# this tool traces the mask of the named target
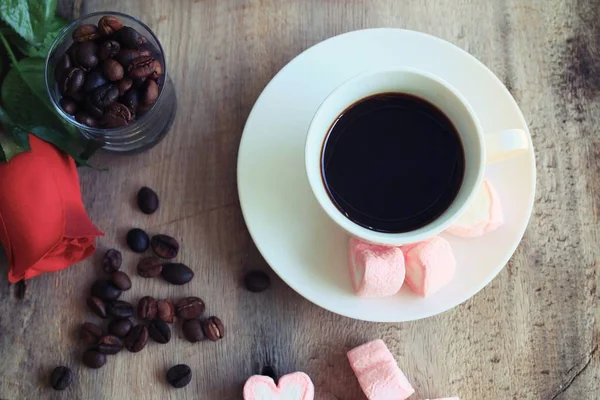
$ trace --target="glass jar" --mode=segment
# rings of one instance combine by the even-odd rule
[[[177,104],[175,88],[168,74],[168,69],[163,49],[159,41],[150,28],[137,19],[126,14],[115,12],[98,12],[82,16],[63,29],[52,44],[45,63],[45,81],[48,94],[54,107],[59,115],[71,124],[75,126],[85,138],[102,142],[104,150],[119,153],[130,153],[139,152],[150,148],[157,144],[168,132],[172,125],[176,114]],[[143,116],[138,116],[128,125],[123,127],[107,129],[101,128],[93,128],[76,121],[75,117],[65,112],[59,104],[62,97],[55,78],[54,70],[59,61],[73,43],[72,34],[77,27],[83,24],[92,24],[97,25],[101,17],[110,15],[117,17],[125,25],[133,28],[146,37],[147,42],[144,46],[153,53],[153,57],[163,65],[163,72],[158,81],[159,87],[159,95],[154,105]]]

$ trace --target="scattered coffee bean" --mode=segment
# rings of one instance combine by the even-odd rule
[[[193,279],[194,275],[193,271],[190,268],[183,264],[179,263],[167,263],[163,265],[161,273],[162,278],[171,284],[178,285],[182,285],[187,283]]]
[[[87,41],[80,44],[76,49],[74,54],[75,56],[74,61],[82,70],[88,71],[92,68],[97,67],[99,60],[98,55],[99,49],[98,45],[92,41]]]
[[[103,68],[104,74],[108,80],[113,81],[118,81],[124,78],[124,70],[121,64],[116,61],[112,59],[109,59],[104,62]]]
[[[95,119],[87,113],[81,111],[77,113],[75,117],[76,121],[82,124],[86,125],[90,127],[95,127],[98,125],[96,119]]]
[[[110,280],[98,280],[92,285],[91,292],[92,296],[97,297],[103,300],[115,300],[119,298],[121,294],[121,290],[116,287]]]
[[[73,100],[69,98],[65,97],[63,97],[60,101],[59,103],[61,107],[67,114],[74,115],[77,111],[77,103]]]
[[[58,366],[52,371],[50,380],[52,388],[56,390],[63,390],[67,388],[72,382],[73,378],[73,373],[68,367],[64,366]]]
[[[248,272],[245,276],[244,282],[247,289],[252,292],[256,292],[256,293],[265,291],[270,285],[270,278],[265,272],[257,270]]]
[[[131,352],[138,352],[142,350],[145,346],[148,340],[148,328],[145,326],[140,324],[133,327],[125,339],[125,347]]]
[[[127,243],[131,250],[138,253],[142,253],[148,249],[150,240],[146,232],[138,228],[134,228],[129,231],[126,239]]]
[[[143,213],[148,214],[152,214],[158,210],[159,206],[159,199],[157,194],[151,189],[147,187],[142,187],[139,191],[137,197],[138,206]]]
[[[100,35],[105,36],[110,36],[124,27],[123,23],[115,16],[103,16],[98,23],[98,31]]]
[[[15,295],[17,299],[22,300],[25,298],[26,293],[27,285],[25,280],[20,280],[20,281],[16,283],[16,291]]]
[[[196,319],[200,317],[204,313],[205,309],[205,304],[201,298],[195,297],[189,297],[178,300],[175,305],[176,307],[176,315],[185,320]]]
[[[101,353],[111,355],[116,354],[121,351],[123,347],[123,343],[117,336],[113,335],[105,335],[100,338],[95,349]]]
[[[121,268],[122,262],[122,255],[120,251],[115,249],[109,249],[104,255],[102,263],[105,273],[111,273],[117,271]]]
[[[132,86],[133,81],[129,78],[125,78],[120,81],[116,83],[119,92],[119,96],[123,96]]]
[[[75,42],[82,42],[94,40],[100,37],[97,26],[92,24],[84,24],[79,26],[72,32],[72,37]]]
[[[157,303],[155,299],[150,296],[145,296],[140,299],[138,303],[137,310],[138,317],[143,320],[152,320],[156,317],[157,313]]]
[[[108,327],[108,331],[112,334],[120,338],[126,337],[133,326],[133,323],[128,319],[114,319]]]
[[[113,58],[119,54],[120,50],[120,44],[116,41],[112,40],[108,40],[103,42],[100,46],[98,55],[100,60],[104,61]]]
[[[75,67],[70,69],[62,75],[62,79],[59,83],[59,87],[62,94],[68,96],[74,96],[84,86],[85,78],[85,74],[83,70]]]
[[[95,344],[102,335],[102,329],[95,324],[89,322],[85,322],[81,327],[79,333],[79,338],[83,341],[88,344]]]
[[[127,48],[133,49],[137,49],[141,46],[147,42],[147,39],[136,30],[133,28],[126,26],[116,32],[114,36],[115,40],[120,41],[121,45]]]
[[[167,323],[173,323],[175,320],[175,308],[172,302],[168,299],[164,299],[157,302],[157,317],[161,320]]]
[[[97,369],[105,365],[106,361],[106,355],[96,350],[91,349],[84,352],[82,359],[83,363],[90,368]]]
[[[163,321],[156,319],[148,326],[149,335],[152,339],[159,343],[164,344],[168,343],[171,338],[171,331],[168,325]]]
[[[182,388],[189,384],[191,380],[192,374],[190,367],[184,364],[179,364],[169,369],[166,375],[167,382],[176,388]]]
[[[119,271],[114,271],[111,276],[111,280],[117,288],[118,287],[121,291],[126,291],[130,289],[132,285],[129,277],[125,272]]]
[[[106,318],[107,316],[106,306],[103,300],[97,297],[92,296],[87,299],[87,304],[91,311],[95,313],[97,315],[102,318]]]
[[[151,105],[155,104],[158,98],[159,93],[159,89],[158,84],[153,80],[151,79],[146,81],[146,85],[142,91],[142,95],[141,99],[143,103],[147,105]]]
[[[160,234],[152,237],[150,244],[155,254],[160,257],[164,259],[172,259],[176,257],[178,253],[179,249],[179,244],[175,238],[165,235]]]
[[[133,118],[131,111],[124,105],[120,103],[115,102],[108,106],[103,117],[102,121],[103,125],[107,128],[116,128],[123,127],[129,125]]]
[[[213,316],[202,322],[202,326],[204,334],[209,340],[213,341],[217,341],[223,338],[225,333],[224,326],[220,319],[214,316]]]
[[[156,277],[160,275],[162,268],[163,261],[155,257],[146,257],[141,260],[137,267],[138,274],[142,277],[147,278]]]
[[[185,321],[182,326],[182,329],[184,336],[189,342],[193,343],[201,341],[204,337],[202,324],[199,320],[195,319],[191,319]]]
[[[118,319],[124,319],[132,317],[134,312],[134,307],[129,303],[124,301],[116,300],[109,303],[107,309],[107,313],[112,316]]]

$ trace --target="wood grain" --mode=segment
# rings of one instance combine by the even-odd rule
[[[600,400],[600,309],[599,305],[600,257],[598,212],[600,193],[600,24],[599,0],[262,0],[130,0],[85,0],[82,11],[119,10],[140,17],[155,31],[165,47],[179,98],[179,112],[172,132],[160,145],[142,155],[127,157],[100,155],[94,162],[111,167],[108,172],[81,169],[82,192],[91,217],[108,236],[98,241],[100,251],[113,246],[125,250],[124,270],[132,275],[134,288],[122,297],[134,301],[147,293],[161,299],[199,294],[208,304],[208,312],[220,316],[227,326],[227,338],[219,343],[188,344],[177,328],[173,342],[163,346],[152,342],[142,353],[113,355],[105,367],[94,372],[80,365],[81,350],[73,334],[84,321],[96,321],[83,303],[92,280],[101,275],[97,257],[59,273],[43,276],[30,282],[26,299],[18,302],[6,281],[5,262],[0,270],[0,394],[1,399],[240,399],[243,382],[269,364],[279,375],[302,369],[313,378],[319,400],[356,400],[364,398],[344,356],[347,350],[370,339],[384,338],[417,390],[416,399],[458,395],[464,400],[495,399]],[[270,271],[248,236],[238,204],[235,178],[236,156],[243,125],[257,96],[276,72],[301,51],[326,38],[355,29],[384,26],[408,28],[428,32],[461,46],[489,66],[506,84],[524,111],[532,132],[538,166],[538,185],[534,214],[523,241],[507,267],[487,288],[459,307],[433,318],[404,324],[376,324],[354,321],[326,312],[303,299],[273,275],[273,288],[259,296],[242,290],[240,280],[246,270],[258,268]],[[133,226],[182,239],[181,261],[193,266],[197,278],[182,288],[173,288],[157,280],[143,280],[134,273],[138,257],[124,249],[124,233]],[[142,184],[155,188],[163,200],[160,212],[148,218],[133,207],[135,193]],[[165,384],[164,371],[180,361],[189,364],[195,373],[191,385],[175,391]],[[76,372],[76,382],[64,393],[53,392],[46,383],[52,367],[66,363]]]

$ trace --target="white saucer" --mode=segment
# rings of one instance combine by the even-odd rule
[[[438,38],[412,31],[393,29],[373,29],[352,32],[329,39],[314,46],[296,57],[275,76],[258,99],[247,121],[240,146],[238,162],[238,188],[242,210],[250,233],[259,250],[276,273],[291,287],[308,300],[328,310],[352,318],[373,321],[400,322],[428,317],[452,308],[476,294],[496,276],[512,256],[522,237],[531,214],[535,189],[535,161],[532,143],[528,153],[501,163],[488,166],[486,174],[498,190],[505,212],[506,223],[500,229],[481,238],[463,239],[444,234],[453,247],[457,261],[457,275],[450,285],[426,299],[418,298],[405,286],[397,296],[375,299],[360,299],[353,294],[347,258],[348,235],[330,221],[313,196],[305,174],[303,153],[307,128],[318,106],[332,90],[349,78],[367,70],[389,66],[401,66],[423,69],[444,79],[463,94],[475,110],[485,131],[492,132],[513,128],[528,130],[525,120],[512,96],[497,77],[479,61],[461,49]]]

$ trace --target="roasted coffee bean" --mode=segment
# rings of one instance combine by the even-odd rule
[[[97,123],[96,119],[86,112],[82,111],[79,111],[75,116],[76,121],[89,127],[96,127]]]
[[[100,37],[97,26],[92,24],[82,24],[77,27],[72,33],[72,37],[74,41],[79,43],[87,41],[91,41],[96,39]]]
[[[91,98],[89,96],[85,101],[85,109],[88,114],[95,119],[101,118],[104,114],[104,110],[98,107],[93,103]]]
[[[125,339],[125,347],[131,352],[138,352],[142,350],[145,346],[148,340],[148,328],[145,326],[140,324],[133,327]]]
[[[157,82],[150,79],[146,81],[146,85],[142,91],[141,99],[143,103],[149,105],[153,105],[157,101],[159,93],[159,88]]]
[[[195,319],[191,319],[185,321],[182,326],[182,329],[184,336],[189,342],[193,343],[201,341],[204,337],[202,324],[199,320]]]
[[[137,89],[141,89],[144,87],[147,80],[147,78],[143,77],[145,78],[139,78],[133,79],[133,88]]]
[[[95,67],[99,61],[98,57],[99,47],[95,42],[91,41],[86,42],[82,43],[76,48],[75,53],[75,57],[74,61],[77,65],[83,69],[88,70]]]
[[[62,76],[69,70],[73,67],[72,63],[71,58],[68,54],[64,54],[59,61],[55,67],[54,75],[56,80],[57,81],[61,81]]]
[[[118,319],[126,319],[132,317],[134,312],[134,308],[133,305],[125,301],[115,300],[108,303],[107,309],[107,313],[112,316]]]
[[[85,365],[91,368],[96,369],[102,367],[106,362],[106,355],[96,350],[91,349],[84,352],[83,355],[82,360]]]
[[[168,299],[165,299],[157,301],[157,317],[161,320],[167,323],[173,323],[175,320],[175,308],[172,302]]]
[[[182,285],[187,283],[193,279],[194,275],[193,271],[190,268],[183,264],[179,263],[167,263],[163,265],[161,273],[162,278],[168,282],[172,284],[178,285]]]
[[[115,300],[121,296],[121,290],[116,287],[110,280],[98,280],[92,285],[91,292],[92,296],[101,298],[101,299],[110,301],[111,300]]]
[[[160,234],[152,237],[150,244],[155,254],[160,257],[164,259],[172,259],[176,257],[178,253],[179,249],[179,244],[176,239],[167,235]]]
[[[119,91],[119,96],[123,96],[132,86],[133,81],[129,78],[125,78],[116,83],[116,85]]]
[[[108,327],[108,331],[112,334],[120,338],[126,337],[133,326],[133,323],[128,319],[114,319]]]
[[[133,28],[126,26],[116,32],[114,36],[114,39],[120,42],[122,46],[128,48],[133,49],[137,49],[141,46],[147,42],[146,38]]]
[[[91,92],[96,89],[108,83],[108,82],[101,70],[97,69],[89,72],[85,80],[84,89],[85,92]]]
[[[154,105],[150,105],[142,103],[138,105],[137,112],[137,116],[142,116],[146,114],[153,106]]]
[[[116,61],[112,59],[109,59],[104,62],[103,68],[104,74],[108,80],[113,81],[118,81],[124,78],[124,70],[121,64]]]
[[[102,318],[106,318],[107,317],[107,313],[106,306],[103,300],[97,297],[92,296],[87,299],[87,304],[91,311],[95,313],[97,315]]]
[[[108,36],[113,34],[118,31],[124,27],[123,23],[116,17],[108,15],[101,18],[98,23],[98,32],[104,36]]]
[[[113,58],[119,54],[120,48],[120,44],[116,41],[112,40],[108,40],[103,42],[100,46],[98,55],[99,59],[103,61]]]
[[[102,120],[103,126],[107,128],[117,128],[126,126],[130,124],[133,119],[132,112],[124,105],[120,103],[116,102],[108,106],[105,111]]]
[[[113,84],[109,83],[99,87],[92,91],[91,98],[91,102],[100,109],[104,109],[117,100],[119,93],[117,87]]]
[[[160,320],[154,320],[148,328],[149,336],[158,343],[165,344],[169,342],[171,338],[171,331],[168,325],[164,322]]]
[[[85,74],[83,70],[79,68],[70,68],[64,75],[63,73],[62,79],[59,83],[59,89],[63,95],[73,96],[74,95],[83,88],[85,80]]]
[[[128,73],[129,77],[133,79],[140,78],[146,78],[153,74],[156,70],[158,68],[156,60],[151,56],[141,56],[133,60],[132,60],[128,66]]]
[[[122,262],[122,254],[119,250],[113,249],[108,249],[104,255],[102,263],[104,271],[107,273],[111,273],[117,271],[121,268]]]
[[[79,333],[79,338],[83,341],[88,344],[92,344],[96,343],[103,333],[101,328],[95,324],[89,322],[85,322],[81,327]]]
[[[103,335],[99,340],[96,346],[96,350],[104,354],[110,354],[108,355],[116,354],[121,351],[123,347],[123,343],[117,336],[113,335]]]
[[[152,320],[156,317],[157,313],[157,303],[155,299],[150,296],[145,296],[140,299],[138,303],[137,310],[138,317],[143,320]]]
[[[140,57],[140,52],[138,50],[132,49],[125,49],[121,48],[120,52],[113,58],[117,61],[125,68],[127,68],[131,62],[133,60],[139,57]]]
[[[111,276],[111,280],[116,287],[123,291],[126,291],[130,289],[132,285],[129,277],[125,272],[119,271],[114,271]]]
[[[213,316],[202,322],[202,326],[204,334],[209,340],[213,341],[217,341],[223,338],[225,334],[224,326],[220,319],[214,316]]]
[[[244,278],[244,282],[247,289],[252,292],[258,293],[266,290],[270,285],[270,278],[264,271],[255,270],[247,273]]]
[[[185,320],[198,318],[204,313],[205,309],[205,304],[201,298],[195,297],[187,297],[177,301],[175,305],[176,307],[176,315]]]
[[[159,276],[162,270],[162,264],[163,262],[159,259],[155,257],[146,257],[141,260],[137,267],[138,274],[142,277],[146,278],[150,278]]]
[[[121,101],[130,111],[130,112],[135,114],[137,110],[139,101],[138,98],[138,93],[136,89],[130,89],[122,96]]]
[[[151,189],[147,187],[142,187],[139,191],[137,196],[137,200],[138,206],[143,213],[148,214],[152,214],[158,210],[159,206],[159,199],[157,194]]]
[[[192,372],[189,366],[184,364],[180,364],[171,368],[167,371],[166,378],[168,383],[175,388],[182,388],[186,386],[190,383],[192,376]]]
[[[155,81],[159,79],[163,72],[163,68],[162,65],[159,60],[156,60],[154,72],[149,76],[150,79],[155,80]]]
[[[129,231],[126,239],[127,243],[131,250],[138,253],[142,253],[148,249],[150,240],[146,232],[138,228],[134,228]]]
[[[50,380],[52,388],[56,390],[63,390],[67,388],[72,382],[73,378],[73,373],[68,367],[64,366],[58,366],[52,371]]]
[[[60,101],[59,103],[61,107],[67,114],[74,115],[77,111],[77,103],[73,100],[69,98],[65,97],[63,97]]]

